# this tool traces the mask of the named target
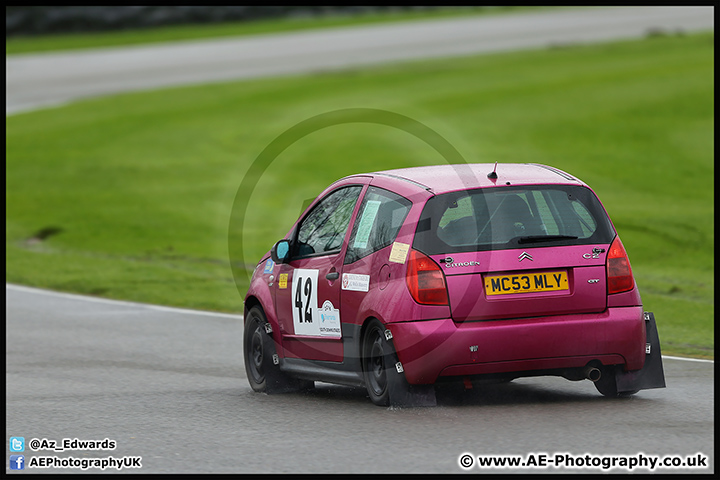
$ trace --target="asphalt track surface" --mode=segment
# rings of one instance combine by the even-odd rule
[[[178,42],[147,47],[111,48],[61,53],[6,56],[6,114],[59,104],[82,98],[128,91],[277,75],[285,75],[423,58],[440,57],[568,45],[619,39],[636,38],[652,34],[714,29],[714,9],[710,7],[619,7],[550,11],[487,17],[476,17],[353,27],[194,42]]]
[[[122,472],[163,473],[465,473],[551,473],[556,472],[603,473],[602,467],[578,468],[583,462],[602,463],[602,456],[626,456],[630,459],[706,456],[707,468],[655,468],[658,473],[714,473],[714,363],[664,358],[667,388],[643,391],[631,398],[609,399],[600,396],[589,381],[574,382],[552,377],[526,379],[463,392],[441,391],[435,408],[383,408],[372,405],[364,390],[320,384],[311,393],[268,396],[252,392],[246,381],[241,352],[242,317],[98,299],[6,285],[6,439],[9,460],[11,436],[26,438],[25,461],[44,456],[79,459],[141,457],[142,469]],[[652,8],[633,16],[634,7],[619,17],[616,9],[597,10],[594,20],[571,17],[565,12],[494,18],[481,30],[496,28],[488,41],[475,40],[474,52],[520,48],[536,48],[560,42],[584,42],[645,35],[649,29],[684,30],[713,27],[713,10]],[[179,66],[144,71],[152,79],[143,84],[142,60],[130,61],[126,84],[113,86],[98,72],[67,79],[63,67],[98,52],[24,56],[7,61],[7,112],[17,112],[91,96],[166,85],[152,74],[165,77]],[[458,464],[462,454],[474,456],[519,455],[527,461],[570,454],[577,467],[480,469],[476,463],[467,471]],[[31,451],[30,439],[115,440],[114,451]],[[222,80],[304,71],[304,69],[257,72],[252,67],[247,75],[184,79],[180,83]],[[13,79],[25,59],[41,78],[20,89]],[[170,46],[115,51],[120,56],[136,52],[141,58],[166,53]],[[287,34],[238,42],[295,42],[299,37]],[[429,55],[470,54],[460,33],[460,51],[426,50]],[[609,15],[618,31],[608,36],[606,23],[595,21]],[[576,35],[546,38],[552,32],[563,32],[572,23]],[[322,45],[334,44],[342,32],[334,30]],[[53,468],[34,472],[75,472],[79,469]],[[61,65],[34,63],[39,59],[58,59]],[[367,28],[380,38],[386,26]],[[338,68],[349,65],[319,66],[307,60],[310,68]],[[631,16],[638,25],[622,27]],[[373,59],[347,54],[368,64]],[[645,473],[651,471],[641,466],[631,471]],[[57,83],[50,93],[39,89]],[[616,467],[611,473],[624,473],[629,470]],[[397,49],[376,47],[377,52]],[[418,58],[417,52],[401,58]],[[583,31],[593,38],[579,38]],[[662,337],[662,318],[657,319]],[[446,24],[443,20],[429,30]]]
[[[372,405],[364,390],[318,383],[314,392],[271,396],[252,392],[246,381],[241,351],[242,317],[103,300],[9,285],[7,291],[6,436],[41,439],[114,440],[118,445],[114,451],[33,452],[26,449],[26,458],[48,456],[83,458],[141,456],[142,473],[229,473],[233,472],[318,473],[461,473],[460,454],[487,455],[570,454],[575,455],[682,456],[707,455],[709,468],[698,470],[655,470],[659,472],[689,471],[706,473],[714,470],[713,363],[665,358],[667,388],[642,391],[630,398],[610,399],[600,396],[590,381],[573,382],[553,377],[518,379],[507,385],[490,385],[481,390],[439,392],[437,408],[385,408]],[[555,468],[499,470],[508,473],[552,473]],[[601,469],[561,469],[586,473],[602,473]],[[469,471],[483,474],[478,466]]]

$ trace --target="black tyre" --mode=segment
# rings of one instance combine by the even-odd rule
[[[396,365],[398,360],[392,341],[386,338],[384,325],[376,319],[372,319],[367,326],[363,335],[362,344],[362,358],[363,376],[368,394],[373,403],[380,406],[436,406],[436,399],[433,385],[409,385],[403,372],[398,372]]]
[[[384,334],[385,327],[377,320],[372,320],[368,326],[363,337],[362,350],[363,375],[367,390],[370,398],[374,404],[382,406],[388,406],[390,398],[388,380],[388,375],[393,373],[387,371],[389,367],[395,370],[395,367],[389,354],[389,346]]]
[[[243,346],[245,367],[248,380],[253,390],[257,392],[265,392],[270,394],[291,392],[311,389],[315,386],[313,381],[300,380],[290,377],[281,371],[279,365],[272,359],[276,353],[275,343],[271,335],[266,330],[267,320],[263,311],[259,306],[254,306],[248,313],[245,322]]]
[[[638,390],[621,392],[618,392],[616,381],[616,373],[620,366],[604,366],[600,368],[601,372],[601,377],[594,384],[599,393],[607,397],[629,396],[638,392]]]
[[[266,377],[266,369],[271,368],[272,360],[272,355],[268,350],[267,334],[265,330],[266,319],[261,309],[257,307],[253,307],[248,313],[245,323],[243,344],[244,348],[244,361],[248,380],[253,390],[257,392],[264,392],[267,386]]]

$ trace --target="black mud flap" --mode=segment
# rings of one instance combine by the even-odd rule
[[[270,333],[263,335],[264,371],[266,384],[265,393],[269,395],[289,393],[293,393],[303,389],[304,383],[291,377],[280,370],[280,364],[281,360],[276,353],[276,345]]]
[[[389,402],[390,406],[407,407],[429,407],[437,405],[434,387],[433,385],[412,385],[407,382],[403,373],[398,373],[395,375],[388,373],[391,377],[388,384],[389,392]]]
[[[653,312],[644,312],[644,316],[646,324],[646,354],[645,363],[642,369],[628,372],[619,371],[616,375],[616,383],[618,393],[638,391],[643,389],[662,388],[666,387],[659,338],[656,324]]]
[[[402,365],[398,360],[397,354],[391,341],[389,340],[384,344],[384,348],[391,350],[389,352],[385,350],[385,361],[388,366],[386,373],[388,381],[389,397],[389,405],[396,407],[433,407],[437,405],[435,393],[434,385],[412,385],[407,382]]]

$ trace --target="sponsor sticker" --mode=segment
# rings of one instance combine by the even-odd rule
[[[341,337],[340,316],[339,309],[335,309],[331,301],[326,300],[319,311],[319,315],[320,319],[319,324],[319,332],[321,336]]]
[[[394,242],[392,248],[389,259],[390,262],[404,264],[406,261],[410,245],[398,242]]]
[[[370,276],[368,275],[343,273],[342,282],[342,290],[368,292],[369,288]]]
[[[288,280],[289,274],[285,273],[279,275],[278,281],[278,285],[280,289],[286,289],[287,287]]]
[[[366,204],[359,222],[354,241],[353,248],[363,249],[367,248],[367,246],[371,231],[381,203],[380,201],[368,201]]]
[[[268,274],[272,273],[275,265],[273,260],[271,259],[273,258],[269,258],[266,263],[264,269],[263,274]]]

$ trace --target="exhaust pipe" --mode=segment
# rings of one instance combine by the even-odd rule
[[[585,367],[584,372],[585,377],[593,382],[597,382],[601,377],[601,371],[597,368],[592,366],[589,366]]]

